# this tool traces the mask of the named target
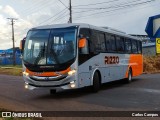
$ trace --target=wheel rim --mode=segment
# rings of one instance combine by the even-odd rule
[[[132,80],[132,76],[130,71],[129,70],[128,79],[130,82]]]

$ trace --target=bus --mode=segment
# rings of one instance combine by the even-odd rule
[[[22,45],[21,47],[23,51],[23,76],[25,83],[25,88],[32,90],[44,88],[48,89],[52,93],[62,90],[80,88],[90,86],[95,93],[100,89],[101,84],[117,80],[123,79],[127,82],[131,82],[133,77],[140,75],[143,71],[143,63],[142,46],[142,42],[138,39],[123,32],[107,27],[99,27],[87,24],[81,23],[71,23],[69,24],[59,24],[43,26],[36,27],[29,30],[25,40],[21,41]]]

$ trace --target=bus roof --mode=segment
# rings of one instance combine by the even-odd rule
[[[48,25],[35,27],[30,30],[39,29],[46,29],[61,28],[65,28],[75,26],[82,28],[88,28],[97,30],[110,33],[112,34],[116,34],[117,35],[122,36],[133,39],[139,40],[141,40],[133,36],[129,35],[124,32],[118,30],[108,27],[99,27],[92,25],[84,23],[67,23],[65,24],[58,24]]]
[[[64,24],[55,24],[51,25],[39,26],[32,29],[46,29],[59,28],[63,28],[75,26],[81,26],[79,27],[89,28],[89,24],[81,23],[68,23]]]

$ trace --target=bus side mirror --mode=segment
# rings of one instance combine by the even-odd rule
[[[20,41],[20,48],[21,52],[23,52],[25,43],[25,39],[24,39]]]
[[[86,38],[81,38],[79,41],[78,47],[80,48],[84,48],[86,45]]]

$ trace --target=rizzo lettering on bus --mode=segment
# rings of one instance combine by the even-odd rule
[[[119,57],[117,56],[105,56],[105,64],[119,64]]]

